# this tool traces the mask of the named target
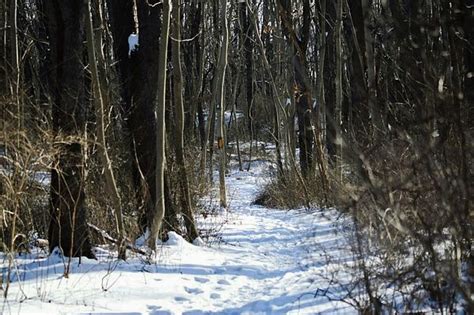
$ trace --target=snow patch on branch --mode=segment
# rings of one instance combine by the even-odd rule
[[[128,38],[129,51],[128,54],[130,58],[132,52],[136,52],[138,49],[139,45],[139,41],[138,34],[132,33],[131,33]]]

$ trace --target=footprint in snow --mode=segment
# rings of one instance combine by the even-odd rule
[[[217,282],[217,283],[221,285],[230,285],[230,282],[224,279],[220,280]]]
[[[215,293],[211,293],[213,294],[210,294],[210,298],[213,299],[220,299],[221,298],[220,294]]]
[[[190,300],[184,297],[183,297],[178,296],[173,299],[177,302],[185,302]]]
[[[194,288],[184,287],[185,291],[189,294],[200,294],[204,292],[204,291],[198,288]]]
[[[197,282],[201,283],[205,283],[209,282],[209,279],[201,277],[196,277],[193,279]]]

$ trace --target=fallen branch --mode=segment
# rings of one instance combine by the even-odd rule
[[[90,223],[87,223],[88,226],[106,240],[119,246],[121,242],[111,236],[105,231],[94,225]],[[144,251],[140,249],[129,243],[125,243],[125,248],[132,251],[133,252],[144,255],[148,254]]]

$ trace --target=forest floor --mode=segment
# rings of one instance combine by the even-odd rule
[[[48,255],[37,248],[29,254],[17,257],[7,299],[1,300],[0,311],[4,314],[42,313],[47,314],[66,313],[185,314],[277,314],[356,313],[348,304],[336,301],[346,295],[346,285],[350,283],[350,275],[339,272],[353,260],[347,248],[345,233],[337,212],[329,209],[299,210],[284,210],[270,209],[252,204],[262,186],[271,176],[268,161],[255,161],[249,171],[239,171],[234,165],[227,179],[229,209],[216,211],[206,217],[198,218],[200,229],[210,235],[205,245],[199,246],[192,245],[176,234],[171,234],[169,241],[160,245],[155,261],[151,264],[139,255],[131,253],[127,262],[117,260],[114,252],[108,250],[106,246],[95,248],[99,260],[75,259],[71,261],[71,273],[67,279],[63,276],[66,260],[57,254]]]

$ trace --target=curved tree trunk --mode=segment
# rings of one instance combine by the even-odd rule
[[[102,164],[104,168],[105,184],[105,189],[112,202],[113,210],[115,215],[117,230],[119,237],[119,258],[124,260],[126,259],[125,234],[123,223],[121,204],[121,199],[118,191],[112,166],[107,149],[107,143],[105,133],[105,108],[109,107],[107,92],[102,83],[106,81],[103,75],[105,74],[99,72],[97,62],[103,65],[104,61],[103,57],[100,53],[97,58],[95,46],[95,36],[94,36],[91,6],[91,0],[88,0],[87,5],[87,19],[86,19],[88,55],[89,63],[91,71],[94,99],[96,109],[97,139],[99,143],[100,156]]]

